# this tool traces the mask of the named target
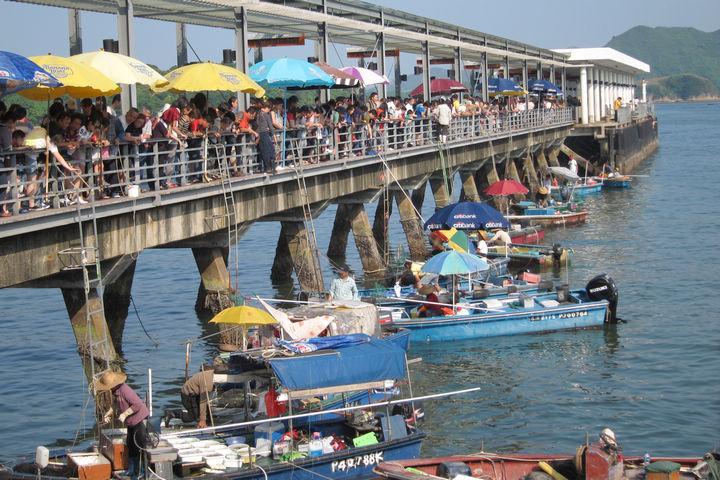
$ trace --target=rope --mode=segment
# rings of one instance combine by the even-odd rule
[[[155,347],[159,347],[159,342],[154,339],[149,333],[145,327],[135,303],[132,295],[130,295],[130,299],[137,318],[139,322],[142,329],[146,336]]]

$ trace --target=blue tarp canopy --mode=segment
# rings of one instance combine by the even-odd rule
[[[268,361],[281,385],[291,391],[300,390],[315,389],[401,379],[406,377],[405,350],[391,342],[370,337],[368,342],[330,350],[320,350],[312,353],[290,357],[273,358]]]

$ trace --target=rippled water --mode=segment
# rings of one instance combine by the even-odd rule
[[[480,385],[480,393],[426,403],[426,428],[430,434],[423,451],[428,455],[486,450],[567,452],[606,425],[613,427],[627,453],[700,454],[720,444],[720,303],[717,292],[720,247],[719,184],[718,160],[720,104],[659,105],[661,148],[634,173],[650,175],[636,180],[631,191],[606,192],[589,200],[591,215],[588,225],[551,232],[550,238],[575,248],[574,267],[566,274],[578,289],[594,274],[604,271],[612,275],[621,289],[620,316],[629,322],[603,330],[413,346],[412,356],[424,359],[412,369],[416,395]],[[7,460],[32,451],[38,444],[71,444],[77,431],[92,426],[82,422],[85,401],[84,378],[60,290],[0,290],[3,324],[0,340],[0,459]],[[123,351],[132,383],[140,389],[146,388],[146,368],[153,368],[156,411],[177,399],[184,368],[184,341],[213,332],[194,312],[199,277],[190,250],[153,250],[140,255],[132,293],[146,328],[160,344],[156,348],[145,336],[132,309],[126,325]],[[288,286],[273,287],[269,277],[279,225],[265,222],[252,227],[240,243],[240,287],[244,294],[287,295]],[[335,209],[328,209],[316,223],[320,244],[327,245]],[[215,351],[211,340],[194,342],[193,368]],[[400,245],[404,239],[396,214],[392,217],[393,244]],[[361,270],[351,237],[348,263]],[[424,210],[433,211],[431,195]]]

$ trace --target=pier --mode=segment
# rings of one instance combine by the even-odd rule
[[[380,74],[389,72],[385,59],[399,60],[399,52],[419,55],[425,101],[430,99],[431,65],[451,65],[450,76],[462,81],[467,70],[482,98],[488,101],[488,80],[493,76],[515,77],[526,86],[530,78],[543,78],[572,91],[575,84],[582,108],[555,108],[503,113],[492,121],[478,114],[453,117],[447,142],[439,142],[436,122],[420,118],[399,128],[388,122],[379,137],[364,140],[359,147],[350,139],[334,134],[326,150],[304,148],[297,137],[288,138],[288,159],[275,174],[254,173],[258,164],[256,148],[250,138],[242,135],[219,146],[206,139],[202,146],[181,151],[180,172],[162,172],[167,156],[155,142],[148,142],[143,150],[129,144],[118,160],[114,186],[124,192],[139,184],[145,192],[66,207],[61,181],[48,184],[51,209],[20,215],[21,199],[14,179],[7,204],[14,215],[0,220],[1,288],[61,288],[81,354],[115,362],[130,298],[137,254],[149,248],[192,248],[202,289],[198,304],[200,308],[222,309],[234,292],[232,265],[228,265],[228,249],[256,222],[281,222],[275,260],[268,270],[276,280],[295,277],[304,292],[323,292],[325,287],[314,249],[325,249],[330,257],[343,257],[350,232],[354,236],[366,275],[381,274],[387,266],[382,254],[387,217],[368,218],[365,204],[395,205],[413,259],[424,259],[427,251],[419,212],[429,184],[436,208],[450,203],[452,178],[461,176],[463,198],[479,200],[486,185],[504,177],[527,181],[534,191],[537,187],[537,171],[549,165],[559,165],[568,140],[576,137],[621,138],[617,130],[648,119],[635,109],[604,116],[616,85],[626,100],[632,98],[633,77],[605,77],[603,68],[592,94],[604,98],[589,109],[592,96],[586,90],[593,80],[574,80],[587,78],[590,59],[574,60],[571,53],[548,50],[433,20],[361,2],[332,0],[304,0],[285,5],[255,0],[154,1],[46,0],[43,4],[69,8],[71,52],[81,51],[79,9],[117,14],[119,53],[134,55],[132,19],[141,18],[177,22],[178,65],[187,62],[183,24],[196,24],[234,30],[236,66],[246,72],[250,63],[248,52],[255,37],[302,37],[314,43],[317,60],[327,62],[331,42],[358,48],[360,62],[374,61]],[[311,222],[331,203],[339,204],[330,246],[313,244]],[[133,87],[123,87],[123,112],[137,103]],[[177,179],[178,188],[162,189],[162,182]],[[93,189],[93,174],[82,177],[89,189]],[[396,67],[398,93],[402,83],[399,62]],[[96,347],[109,334],[114,342]],[[241,109],[250,99],[239,94]],[[611,69],[625,71],[628,66],[617,64]],[[192,182],[201,171],[205,181]],[[382,85],[380,97],[389,94]],[[573,148],[589,157],[581,147]]]

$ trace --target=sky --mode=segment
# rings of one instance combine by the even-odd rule
[[[613,37],[636,25],[659,26],[685,26],[707,31],[720,30],[720,0],[556,0],[547,3],[552,9],[537,7],[545,3],[534,0],[516,0],[500,4],[496,1],[479,0],[369,0],[379,5],[402,10],[546,48],[558,48],[603,46]],[[69,55],[67,10],[0,0],[0,19],[2,31],[0,38],[0,50],[8,50],[25,55],[56,54]],[[135,19],[135,57],[164,69],[171,68],[176,62],[175,47],[175,25],[169,22]],[[190,25],[187,29],[188,40],[201,60],[221,61],[222,48],[233,48],[233,31],[194,26]],[[85,52],[101,48],[103,38],[118,38],[115,16],[84,11],[81,15],[83,46]],[[312,55],[312,46],[266,49],[265,58],[277,56],[296,56],[302,58]],[[331,47],[330,63],[338,65],[350,64],[346,58],[339,58]],[[413,59],[410,55],[403,58],[403,70],[409,69]],[[198,60],[190,50],[190,61]],[[344,57],[344,50],[341,45],[337,50]],[[495,12],[494,5],[504,5]]]

